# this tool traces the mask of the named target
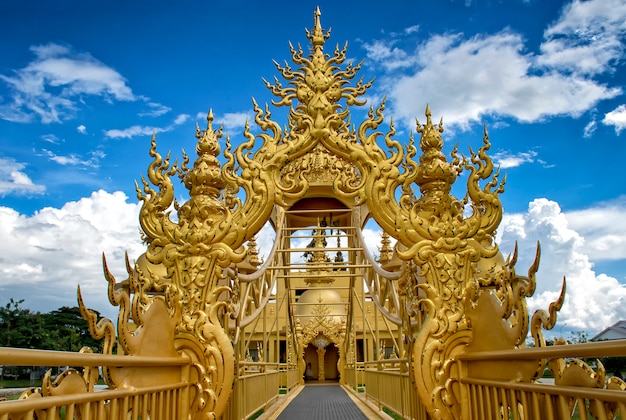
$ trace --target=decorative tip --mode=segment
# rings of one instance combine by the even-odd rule
[[[212,123],[214,119],[212,108],[211,107],[207,116],[208,128],[210,131],[212,128]]]
[[[212,109],[210,109],[207,115],[207,130],[202,130],[196,123],[196,137],[198,141],[196,148],[197,153],[199,156],[203,154],[208,153],[214,156],[218,155],[220,150],[219,145],[219,139],[223,136],[222,129],[220,126],[219,130],[213,130],[213,125],[214,117]]]
[[[324,34],[322,29],[320,15],[321,17],[321,12],[318,5],[314,13],[314,25],[313,29],[312,34],[308,34],[313,46],[319,46],[323,45],[326,38],[328,38]]]

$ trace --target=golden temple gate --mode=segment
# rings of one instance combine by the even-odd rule
[[[544,310],[529,315],[525,300],[534,294],[540,252],[525,276],[516,273],[516,253],[505,259],[493,238],[503,215],[499,197],[505,184],[488,154],[490,144],[486,128],[479,149],[464,157],[455,148],[448,159],[443,152],[443,122],[433,123],[429,108],[404,147],[397,138],[393,123],[384,123],[384,101],[354,126],[351,110],[366,105],[363,97],[372,84],[356,78],[362,64],[345,63],[347,46],[324,52],[330,32],[322,29],[319,10],[315,12],[313,29],[305,31],[311,52],[290,45],[292,64],[275,64],[282,79],[264,83],[276,98],[271,107],[288,107],[288,117],[283,126],[273,120],[269,105],[262,107],[253,101],[255,129],[246,124],[243,142],[235,148],[209,112],[207,129],[196,128],[196,155],[193,160],[184,152],[180,163],[160,154],[153,135],[147,176],[135,186],[141,203],[140,224],[147,250],[134,262],[127,261],[128,278],[118,283],[103,263],[110,303],[119,307],[118,321],[100,319],[84,305],[78,289],[78,303],[94,337],[103,340],[103,354],[0,348],[0,365],[75,366],[54,379],[47,373],[40,388],[27,389],[16,401],[0,402],[0,419],[112,418],[153,419],[249,419],[269,410],[309,381],[335,381],[374,408],[407,419],[506,419],[623,418],[626,408],[626,382],[607,375],[601,362],[585,363],[590,358],[626,356],[626,342],[546,346],[542,329],[552,329],[565,296],[565,280],[559,299]],[[260,233],[273,236],[273,246],[261,260],[257,242]],[[175,199],[173,177],[178,177],[188,191],[189,199],[181,204]],[[450,193],[461,173],[466,172],[466,196],[461,200]],[[373,223],[383,233],[373,244],[364,234]],[[553,384],[540,383],[545,371],[552,372]],[[99,377],[107,383],[106,391],[94,390]],[[535,346],[525,346],[530,333]]]

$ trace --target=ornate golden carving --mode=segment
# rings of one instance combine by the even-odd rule
[[[433,124],[428,106],[424,125],[417,122],[420,156],[412,134],[405,149],[396,139],[393,121],[385,134],[377,130],[384,122],[385,102],[370,108],[366,119],[353,129],[349,108],[366,104],[361,98],[373,82],[353,81],[362,64],[345,63],[347,46],[336,47],[332,56],[323,50],[330,33],[322,30],[319,10],[315,10],[313,30],[305,33],[312,46],[310,54],[289,44],[295,68],[274,63],[287,83],[263,81],[276,97],[273,106],[289,106],[289,118],[284,130],[272,118],[268,105],[264,110],[253,100],[254,120],[262,132],[254,136],[246,122],[244,142],[231,152],[230,140],[226,137],[225,164],[221,168],[217,158],[222,131],[212,129],[213,115],[209,112],[207,130],[196,129],[198,157],[191,168],[186,154],[180,168],[158,153],[154,136],[150,153],[153,160],[137,194],[142,203],[140,222],[148,248],[134,269],[129,263],[129,287],[118,290],[108,271],[110,302],[120,305],[120,342],[125,352],[132,354],[142,351],[141,338],[152,335],[152,325],[158,322],[172,323],[174,334],[162,339],[166,349],[189,354],[196,368],[196,393],[192,412],[199,417],[221,416],[234,378],[234,351],[222,321],[235,312],[242,313],[239,290],[238,276],[226,278],[225,270],[242,261],[246,252],[235,251],[260,230],[276,205],[288,208],[320,183],[329,187],[323,194],[331,194],[350,205],[366,205],[370,215],[397,243],[395,254],[403,261],[399,295],[391,318],[401,325],[412,346],[412,374],[420,398],[433,418],[460,418],[460,409],[455,358],[461,352],[521,347],[529,327],[525,298],[534,293],[538,256],[527,277],[515,274],[516,254],[506,262],[493,239],[503,214],[499,196],[505,186],[487,153],[491,145],[485,128],[482,146],[468,157],[458,155],[455,147],[449,162],[443,152],[443,123]],[[295,320],[299,351],[320,336],[338,344],[344,364],[345,325],[334,321],[320,301],[313,318],[305,323]],[[538,345],[544,345],[540,327],[551,328],[565,292],[547,313],[537,312],[530,325]],[[175,199],[171,177],[178,173],[191,198],[181,206]],[[92,332],[105,338],[109,352],[115,335],[111,323],[96,324],[92,316]],[[451,195],[452,186],[462,171],[467,171],[467,194],[462,201]],[[518,369],[516,380],[532,380],[542,364],[535,361]],[[411,319],[417,307],[423,311],[421,326]],[[391,263],[388,246],[380,262]],[[106,373],[113,384],[119,383],[112,372]],[[169,217],[174,209],[179,214],[176,222]],[[319,266],[329,264],[318,259]],[[382,304],[382,311],[392,312]]]

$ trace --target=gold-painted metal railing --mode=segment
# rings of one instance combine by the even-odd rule
[[[51,351],[7,348],[0,348],[0,365],[23,366],[33,367],[37,366],[66,368],[54,381],[49,372],[44,376],[42,386],[24,390],[18,399],[0,402],[0,420],[35,419],[147,419],[176,419],[187,418],[189,414],[189,397],[191,384],[189,380],[191,361],[188,357],[165,357],[106,355],[87,353],[55,352]],[[145,373],[148,378],[151,371],[169,371],[171,380],[166,382],[163,376],[152,384],[141,387],[94,390],[102,368],[134,370]],[[69,366],[84,366],[80,369],[66,367]]]
[[[397,416],[408,419],[425,420],[429,418],[425,408],[419,401],[416,394],[412,390],[414,389],[408,369],[408,359],[394,359],[364,363],[363,375],[364,379],[362,385],[365,392],[366,400],[373,402],[381,410],[385,409],[390,412],[392,412]]]
[[[626,414],[626,383],[620,378],[607,375],[602,364],[598,359],[608,357],[626,357],[626,340],[615,341],[496,351],[486,351],[466,354],[459,357],[461,377],[459,381],[463,397],[462,418],[470,420],[509,419],[611,419],[623,419]],[[498,372],[503,370],[503,366],[522,366],[529,363],[540,365],[550,377],[541,379],[536,382],[518,382],[514,377],[506,378],[498,377]],[[593,363],[585,364],[584,359],[593,359]]]
[[[429,106],[408,142],[397,140],[393,122],[385,123],[385,101],[371,107],[363,120],[355,125],[350,110],[366,104],[364,96],[373,84],[357,77],[362,64],[347,63],[347,46],[323,52],[331,32],[322,30],[319,10],[315,10],[313,30],[305,32],[311,44],[308,56],[300,45],[290,47],[293,65],[275,65],[285,81],[264,82],[275,97],[274,107],[290,107],[287,125],[274,121],[270,109],[253,102],[255,131],[246,123],[243,142],[234,148],[221,128],[213,128],[213,112],[208,113],[206,130],[196,126],[195,162],[184,152],[181,164],[157,152],[156,135],[152,137],[148,173],[135,188],[142,204],[139,221],[146,250],[134,263],[126,261],[128,278],[118,283],[104,262],[110,304],[120,308],[116,324],[88,310],[79,293],[78,304],[93,337],[103,340],[103,355],[0,349],[0,364],[39,366],[85,366],[82,370],[68,370],[54,381],[48,375],[41,388],[26,394],[24,400],[0,403],[0,419],[45,418],[93,418],[239,419],[250,417],[303,380],[305,349],[315,341],[321,364],[328,344],[336,345],[340,378],[358,393],[363,388],[368,399],[408,419],[475,419],[626,418],[626,383],[618,377],[608,378],[603,366],[575,358],[626,356],[625,342],[547,346],[542,331],[552,329],[565,298],[565,280],[560,297],[547,308],[530,314],[525,300],[535,293],[540,251],[525,276],[516,272],[517,252],[505,259],[494,239],[503,214],[500,196],[504,191],[504,179],[488,154],[491,144],[485,127],[480,147],[466,156],[453,149],[448,158],[444,152],[443,121],[433,121]],[[325,213],[330,201],[334,212],[344,212],[333,228],[348,242],[347,247],[325,248],[321,222],[314,226],[312,258],[299,266],[291,254],[305,250],[291,246],[292,231],[311,227],[311,221]],[[343,279],[333,303],[341,309],[331,317],[328,302],[301,302],[302,276]],[[269,220],[276,229],[276,245],[262,268],[253,250],[254,237]],[[372,218],[384,232],[380,259],[370,257],[360,229]],[[173,181],[176,176],[183,182],[190,199],[179,203]],[[451,193],[461,174],[466,181],[466,196],[460,200]],[[554,385],[536,383],[546,368],[554,375]],[[94,392],[100,369],[110,391]],[[347,252],[346,260],[338,258],[334,267],[325,251]],[[525,349],[529,333],[536,348]],[[248,360],[249,351],[255,352],[256,365]],[[280,288],[288,298],[273,293]]]
[[[295,367],[289,368],[286,364],[250,362],[241,362],[240,366],[245,367],[235,382],[232,399],[223,417],[227,419],[247,419],[276,402],[281,393],[286,393],[294,388],[298,381],[296,375],[297,371]]]

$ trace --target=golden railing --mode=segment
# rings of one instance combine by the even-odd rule
[[[461,355],[458,359],[462,373],[460,378],[461,392],[468,404],[463,404],[463,419],[487,420],[492,419],[568,419],[572,418],[585,419],[612,419],[623,418],[626,414],[626,394],[623,382],[609,378],[605,380],[605,373],[601,367],[596,367],[596,372],[577,369],[566,370],[571,366],[577,368],[580,358],[624,357],[626,353],[626,340],[613,341],[499,351],[487,351]],[[467,374],[468,370],[477,372],[488,364],[493,366],[494,362],[510,365],[526,363],[534,361],[542,363],[560,360],[564,362],[565,370],[552,373],[557,376],[553,379],[541,379],[535,383],[520,383],[511,378],[507,380],[495,380],[486,378],[489,373],[480,378]]]
[[[0,365],[57,367],[74,366],[83,366],[83,372],[78,372],[70,377],[64,376],[62,381],[57,380],[38,392],[25,391],[18,400],[0,402],[0,420],[19,419],[72,419],[76,418],[107,419],[119,418],[130,419],[165,419],[184,418],[188,417],[190,384],[188,380],[190,361],[187,357],[157,357],[110,355],[7,348],[0,348]],[[93,385],[84,380],[85,371],[101,367],[160,369],[173,369],[180,372],[179,382],[161,384],[139,388],[118,389],[94,391]]]
[[[240,374],[235,382],[229,406],[224,415],[224,419],[248,419],[260,411],[264,411],[271,405],[275,403],[281,394],[290,392],[298,383],[298,371],[295,366],[289,367],[285,364],[261,362],[240,362]]]
[[[408,359],[385,359],[379,361],[361,362],[348,366],[346,370],[346,385],[360,398],[368,402],[370,406],[374,406],[380,411],[385,411],[405,419],[425,420],[429,419],[425,409],[420,403],[415,393],[407,367]]]
[[[188,378],[190,361],[187,357],[151,357],[95,354],[7,348],[0,348],[0,365],[57,367],[78,366],[97,369],[102,367],[160,369],[176,369],[180,371],[180,382],[163,384],[140,388],[95,390],[84,383],[65,395],[47,395],[26,393],[18,400],[0,402],[0,420],[44,418],[49,419],[65,418],[118,419],[179,419],[188,417],[190,385]],[[298,384],[298,368],[283,363],[239,362],[240,374],[234,384],[233,393],[223,419],[247,419],[274,403],[280,395],[292,391]]]

